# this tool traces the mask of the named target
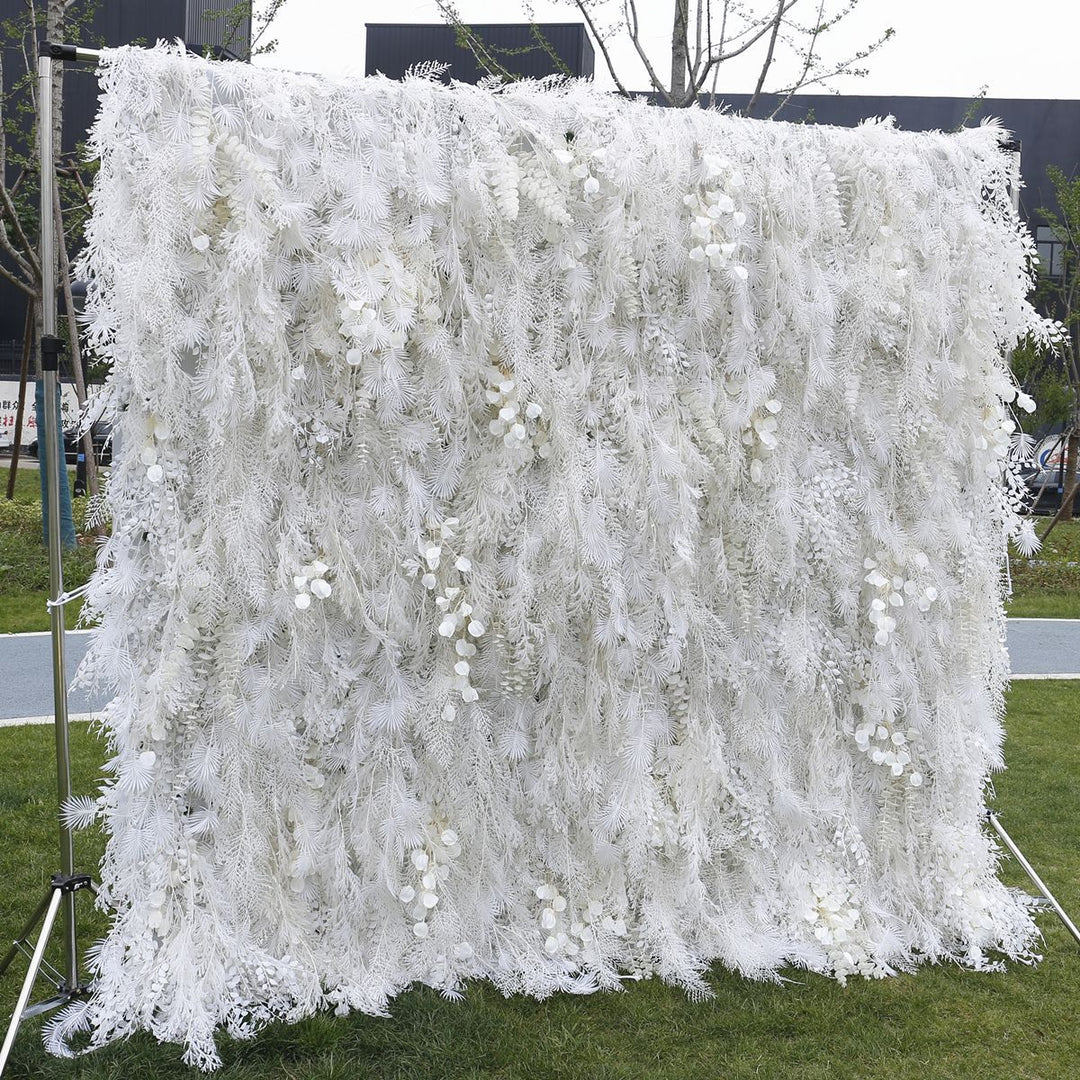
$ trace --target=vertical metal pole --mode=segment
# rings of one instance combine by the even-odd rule
[[[60,870],[66,878],[74,873],[73,833],[64,822],[63,811],[71,795],[69,732],[65,664],[65,630],[63,605],[56,603],[63,594],[59,484],[67,482],[66,468],[61,468],[59,447],[60,429],[57,407],[58,374],[56,352],[42,349],[42,360],[45,400],[44,434],[49,520],[49,584],[53,666],[54,717],[59,807]],[[40,259],[42,278],[42,318],[44,339],[56,337],[56,225],[53,212],[53,185],[55,181],[55,153],[53,134],[53,56],[46,54],[38,57],[40,176]],[[63,913],[65,968],[68,990],[78,988],[78,951],[74,892],[64,892],[62,900]]]

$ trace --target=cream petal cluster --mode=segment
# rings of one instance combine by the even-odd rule
[[[553,883],[539,884],[534,893],[543,904],[539,917],[544,952],[551,957],[564,959],[572,964],[576,962],[596,963],[599,958],[598,937],[625,938],[628,932],[625,919],[605,913],[605,903],[595,898],[588,900],[579,918],[572,917],[567,899]]]
[[[542,422],[543,408],[538,402],[522,400],[519,383],[498,366],[488,368],[485,398],[495,413],[488,425],[489,434],[501,439],[503,444],[517,460],[528,462],[533,456],[547,460],[551,451],[546,425]]]
[[[461,845],[456,831],[450,828],[434,829],[430,838],[425,846],[414,848],[409,854],[409,863],[415,874],[415,884],[404,884],[397,893],[398,900],[405,905],[412,920],[412,934],[419,939],[427,939],[430,933],[430,921],[440,901],[440,890],[450,877],[454,860],[461,854]],[[464,948],[467,943],[458,944],[458,952],[467,952],[471,956],[471,946]]]
[[[711,270],[729,269],[736,279],[745,282],[750,274],[744,265],[732,261],[741,244],[740,235],[746,223],[746,213],[738,208],[731,192],[738,192],[745,183],[744,175],[725,158],[707,153],[703,159],[704,190],[687,193],[682,200],[691,215],[690,234],[695,243],[688,249],[691,262],[699,263]]]
[[[885,972],[866,951],[865,935],[860,912],[854,901],[855,889],[849,885],[814,882],[810,887],[812,899],[803,915],[814,937],[827,951],[836,977],[843,984],[848,976],[858,973],[871,977],[881,977]]]
[[[329,598],[333,590],[325,576],[329,571],[329,565],[319,560],[315,560],[309,564],[305,564],[293,578],[293,584],[295,592],[294,603],[297,609],[306,610],[312,605],[312,597],[321,601]]]
[[[906,775],[910,786],[917,788],[923,784],[923,774],[916,769],[910,768],[912,761],[910,749],[909,735],[898,729],[890,722],[865,721],[855,729],[854,736],[859,749],[870,757],[874,764],[880,765],[887,769],[892,777],[899,778]]]
[[[435,604],[440,616],[437,627],[437,634],[453,644],[451,688],[460,694],[461,702],[470,703],[478,701],[478,691],[470,681],[471,663],[477,652],[477,643],[486,631],[485,624],[466,597],[465,581],[472,568],[472,560],[463,554],[454,555],[446,543],[455,537],[460,521],[457,517],[448,517],[438,523],[430,520],[429,527],[435,539],[421,541],[420,550],[426,571],[420,581],[425,589],[436,593]],[[457,714],[454,705],[447,702],[442,713],[445,722],[452,722]]]
[[[753,482],[760,483],[764,477],[764,462],[778,445],[778,418],[782,405],[780,401],[770,397],[753,414],[749,426],[743,431],[742,443],[753,450],[750,462],[750,477]]]

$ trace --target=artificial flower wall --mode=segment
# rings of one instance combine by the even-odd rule
[[[472,977],[530,995],[612,989],[654,974],[703,995],[711,962],[760,978],[790,963],[837,977],[878,976],[949,958],[982,968],[999,956],[1027,957],[1036,931],[1025,905],[995,878],[996,853],[980,826],[988,773],[1002,764],[1004,558],[1018,498],[1008,460],[1016,395],[1002,352],[1039,323],[1025,300],[1031,246],[1011,213],[1000,129],[910,135],[878,122],[852,130],[752,121],[699,110],[666,111],[577,84],[450,88],[423,78],[336,81],[131,47],[107,53],[94,147],[101,157],[85,258],[91,343],[114,364],[109,390],[120,435],[108,495],[114,525],[89,593],[100,626],[81,677],[111,686],[109,782],[94,806],[111,834],[101,876],[113,924],[96,957],[96,993],[52,1029],[56,1047],[81,1024],[98,1044],[140,1029],[186,1044],[190,1062],[213,1066],[215,1028],[244,1036],[272,1017],[297,1018],[322,1007],[377,1013],[414,981],[454,994]]]

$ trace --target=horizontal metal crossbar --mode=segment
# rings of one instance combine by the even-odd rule
[[[69,61],[96,62],[102,55],[101,50],[90,49],[75,45],[45,41],[40,41],[39,46],[39,56],[50,56],[55,59]]]

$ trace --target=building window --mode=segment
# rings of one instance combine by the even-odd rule
[[[1038,226],[1036,230],[1036,243],[1039,260],[1039,273],[1054,278],[1059,278],[1063,276],[1065,263],[1065,244],[1054,232],[1049,226]]]

